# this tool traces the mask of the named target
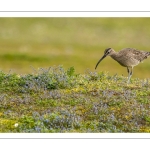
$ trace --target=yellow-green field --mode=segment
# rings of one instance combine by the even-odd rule
[[[136,48],[141,50],[150,51],[150,18],[0,18],[0,69],[5,72],[14,72],[18,74],[23,74],[32,73],[34,68],[36,69],[41,67],[44,68],[61,65],[65,68],[73,66],[78,73],[84,73],[88,69],[94,71],[95,65],[99,59],[103,54],[104,49],[110,47],[114,48],[117,52],[123,48],[130,47]],[[119,75],[127,76],[127,72],[126,69],[110,58],[108,57],[100,64],[97,71],[99,72],[104,71],[109,72],[110,75],[118,74]],[[134,68],[133,78],[149,78],[150,66],[150,59],[147,59],[141,64]]]
[[[150,81],[149,77],[150,71],[150,58],[134,68],[134,73],[129,84],[127,84],[127,70],[109,57],[102,61],[98,68],[96,73],[94,69],[97,62],[103,54],[105,48],[111,47],[118,51],[123,48],[130,47],[136,48],[140,50],[150,51],[150,18],[0,18],[0,132],[9,133],[33,133],[37,132],[44,133],[64,133],[68,132],[89,133],[105,132],[108,133],[150,133]]]

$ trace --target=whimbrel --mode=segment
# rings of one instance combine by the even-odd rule
[[[130,81],[130,79],[133,73],[133,67],[137,65],[145,59],[149,57],[147,56],[150,56],[150,52],[149,52],[138,50],[134,48],[125,48],[118,52],[115,52],[114,49],[110,48],[106,48],[108,49],[105,49],[103,57],[100,59],[96,65],[95,69],[96,69],[98,65],[106,56],[110,56],[115,60],[121,65],[125,67],[127,67],[128,77],[128,81],[127,83],[131,82]]]

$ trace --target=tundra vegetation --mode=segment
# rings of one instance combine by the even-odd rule
[[[150,108],[149,110],[150,102],[150,81],[146,79],[141,80],[137,78],[131,79],[131,84],[127,85],[127,77],[116,75],[112,76],[105,72],[92,72],[88,70],[83,74],[76,74],[74,67],[71,67],[66,70],[61,66],[56,66],[45,69],[43,68],[37,70],[32,74],[22,75],[0,72],[0,132],[27,133],[35,132],[42,133],[57,132],[61,133],[70,132],[88,133],[107,132],[113,133],[124,132],[150,132]]]

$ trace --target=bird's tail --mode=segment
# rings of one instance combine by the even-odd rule
[[[145,59],[149,57],[150,56],[150,52],[146,52]]]

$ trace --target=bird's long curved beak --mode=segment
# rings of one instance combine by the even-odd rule
[[[95,70],[99,64],[107,55],[103,55],[103,56],[98,62],[95,67]]]

